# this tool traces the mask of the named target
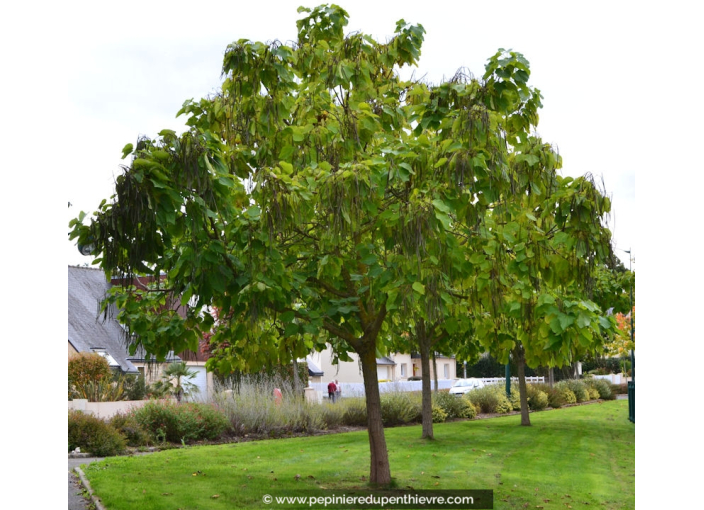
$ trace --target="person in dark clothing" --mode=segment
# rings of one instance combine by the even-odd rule
[[[330,402],[334,403],[336,394],[337,388],[334,381],[331,381],[328,385],[328,393]]]

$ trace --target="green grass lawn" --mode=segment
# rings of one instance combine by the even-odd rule
[[[627,420],[627,401],[611,401],[531,414],[532,427],[519,427],[520,416],[435,424],[435,441],[420,440],[421,426],[392,428],[385,430],[395,488],[431,489],[493,489],[495,509],[528,508],[561,509],[576,508],[626,509],[635,507],[635,426]],[[83,468],[92,486],[107,509],[206,509],[265,508],[261,498],[266,493],[284,494],[322,488],[340,490],[368,489],[369,449],[366,431],[329,435],[170,450],[142,456],[110,458]]]

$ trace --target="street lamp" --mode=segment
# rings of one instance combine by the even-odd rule
[[[633,300],[633,295],[634,279],[631,284],[630,295],[630,299],[631,331],[631,339],[633,348],[631,350],[632,373],[631,380],[635,383],[635,372],[634,349],[635,345],[634,340],[634,327],[633,320],[634,322]],[[629,270],[632,274],[632,265],[631,248],[627,251],[623,250],[629,254]]]

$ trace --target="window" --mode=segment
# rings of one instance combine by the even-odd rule
[[[444,369],[444,377],[445,379],[449,379],[450,377],[449,364],[445,364],[443,365]]]
[[[402,364],[401,365],[401,369],[400,367],[401,373],[401,377],[405,377],[407,376],[406,369],[406,364],[404,363]]]

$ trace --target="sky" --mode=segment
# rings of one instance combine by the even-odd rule
[[[343,6],[351,16],[347,31],[362,31],[384,41],[392,35],[397,19],[422,24],[427,32],[416,74],[436,83],[452,76],[459,67],[467,68],[476,76],[482,76],[486,60],[501,47],[521,52],[531,62],[531,84],[545,96],[537,133],[558,149],[563,158],[563,175],[576,176],[590,173],[603,184],[614,205],[609,220],[617,253],[628,267],[628,249],[637,254],[635,227],[635,179],[638,163],[627,148],[638,143],[638,133],[623,129],[641,115],[638,95],[630,95],[631,80],[639,61],[622,58],[622,49],[646,31],[626,3],[602,9],[566,7],[567,3],[554,3],[548,8],[536,8],[524,2],[438,2],[447,8],[430,8],[428,3],[355,1]],[[263,2],[206,2],[198,5],[210,15],[198,23],[188,8],[168,8],[171,4],[122,2],[113,6],[86,5],[103,22],[84,27],[83,37],[73,39],[68,68],[67,105],[72,132],[81,132],[81,158],[69,170],[72,184],[67,199],[74,205],[67,210],[67,221],[82,211],[93,212],[103,198],[111,196],[115,177],[120,174],[121,148],[141,135],[153,136],[162,129],[184,130],[184,118],[174,117],[185,99],[199,99],[218,89],[223,52],[228,43],[241,38],[262,41],[295,40],[298,4],[312,7],[318,3],[271,1]],[[79,254],[73,241],[65,249],[68,264],[83,264],[90,259]]]

